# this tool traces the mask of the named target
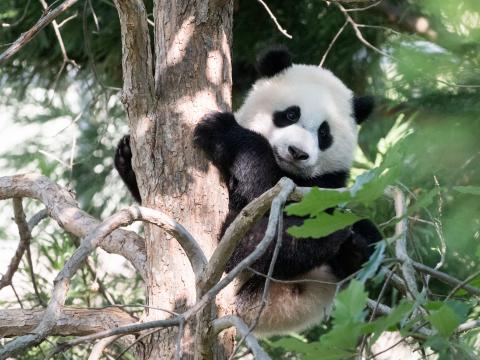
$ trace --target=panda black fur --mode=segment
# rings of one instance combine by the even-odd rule
[[[366,119],[374,106],[370,98],[354,98],[341,81],[328,71],[315,66],[292,64],[289,53],[281,48],[266,52],[259,60],[258,69],[263,77],[256,82],[241,108],[235,114],[217,112],[206,115],[196,127],[194,133],[194,142],[208,157],[219,170],[229,189],[229,211],[223,225],[221,235],[245,205],[276,184],[281,177],[288,176],[299,186],[316,186],[326,188],[337,188],[345,186],[357,141],[356,124]],[[285,232],[272,277],[282,280],[301,280],[297,282],[270,282],[268,303],[254,331],[258,335],[265,336],[303,330],[320,322],[329,311],[335,291],[334,283],[358,270],[373,251],[371,244],[381,238],[375,226],[369,220],[363,220],[350,227],[340,230],[321,239],[295,239]],[[264,284],[264,277],[246,271],[240,278],[235,300],[237,313],[249,324],[256,318]],[[253,227],[236,248],[226,268],[227,273],[249,254],[263,238],[268,220],[265,216]],[[119,144],[115,158],[115,166],[138,202],[140,198],[131,164],[131,156],[127,136]],[[273,254],[274,244],[251,267],[259,273],[266,274]],[[284,229],[304,222],[300,217],[285,216]]]

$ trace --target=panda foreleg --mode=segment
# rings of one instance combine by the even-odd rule
[[[132,154],[130,144],[130,135],[125,135],[119,142],[115,151],[114,164],[120,176],[135,199],[139,203],[141,203],[141,198],[135,174],[132,167]]]
[[[340,248],[337,254],[329,262],[335,274],[340,278],[344,278],[358,271],[365,262],[368,261],[374,250],[374,244],[382,239],[382,235],[374,224],[374,223],[367,219],[363,219],[352,225],[352,235]]]
[[[195,127],[193,136],[195,145],[202,149],[215,166],[221,171],[222,175],[228,175],[228,169],[232,162],[235,155],[235,134],[232,134],[232,129],[240,128],[235,119],[233,113],[225,112],[213,112],[204,116]]]

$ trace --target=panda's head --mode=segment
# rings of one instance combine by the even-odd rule
[[[287,172],[304,177],[312,177],[339,171],[347,171],[351,168],[358,137],[357,125],[367,118],[373,108],[373,100],[369,97],[357,97],[335,76],[329,71],[314,65],[293,64],[287,49],[279,48],[270,50],[259,58],[258,68],[262,77],[254,84],[245,101],[234,116],[240,125],[255,131],[267,138],[273,149],[278,165]]]

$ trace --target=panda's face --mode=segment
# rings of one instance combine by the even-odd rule
[[[242,106],[235,115],[240,125],[258,132],[267,138],[273,149],[278,165],[287,172],[305,177],[311,177],[337,171],[344,171],[350,169],[357,144],[357,126],[353,117],[352,92],[336,77],[328,71],[312,65],[294,65],[275,76],[257,81]]]

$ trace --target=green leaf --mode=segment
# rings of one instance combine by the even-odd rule
[[[332,313],[332,316],[336,325],[347,323],[351,323],[353,321],[363,321],[365,314],[364,310],[367,302],[367,293],[364,288],[364,284],[356,280],[352,280],[347,288],[340,292],[335,299],[334,304],[334,309]]]
[[[436,309],[431,311],[430,310],[430,315],[426,316],[426,318],[438,332],[441,336],[445,337],[449,337],[461,322],[461,318],[454,309],[447,303],[443,303],[438,308],[439,302],[430,302],[428,309]]]
[[[374,343],[384,331],[389,330],[395,325],[399,323],[413,310],[414,303],[406,300],[402,300],[396,307],[392,308],[391,313],[386,316],[381,317],[370,323],[365,325],[362,332],[365,334],[374,333],[376,334],[372,338],[372,343]]]
[[[410,215],[418,211],[419,209],[424,208],[428,206],[432,203],[435,196],[437,195],[438,191],[437,189],[431,189],[431,190],[416,200],[414,204],[408,208],[408,215]]]
[[[480,195],[480,186],[456,186],[452,188],[461,193],[475,195]]]
[[[311,219],[306,219],[302,225],[290,227],[287,231],[289,234],[297,238],[319,238],[324,237],[336,231],[344,228],[362,219],[361,218],[351,213],[342,212],[337,210],[331,215],[324,212]]]
[[[292,204],[286,207],[285,210],[288,215],[305,216],[319,214],[325,210],[346,202],[350,200],[350,192],[331,189],[320,189],[314,186],[311,191],[303,197],[303,198],[300,202]]]
[[[362,265],[362,269],[360,271],[356,276],[359,281],[364,282],[374,276],[381,264],[384,258],[384,254],[386,246],[385,241],[381,241],[375,244],[375,249],[374,253],[370,256],[369,260]]]
[[[358,176],[354,184],[350,190],[352,197],[355,201],[367,204],[375,200],[382,195],[386,187],[392,183],[397,176],[397,172],[393,169],[387,169],[377,168],[366,172]]]

